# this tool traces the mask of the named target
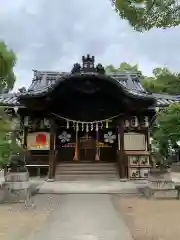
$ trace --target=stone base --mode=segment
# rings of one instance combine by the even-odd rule
[[[47,182],[54,182],[56,180],[52,179],[47,179]]]

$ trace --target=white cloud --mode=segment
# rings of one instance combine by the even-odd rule
[[[14,1],[10,0],[0,0],[0,39],[4,40],[16,52],[18,59],[18,63],[16,67],[17,78],[16,89],[23,85],[29,85],[32,79],[32,69],[47,70],[60,70],[64,71],[69,70],[74,62],[80,61],[83,54],[89,53],[95,56],[97,61],[105,64],[113,64],[117,66],[124,61],[134,64],[138,63],[142,71],[146,74],[150,74],[152,69],[157,66],[165,66],[178,72],[180,64],[180,33],[179,28],[174,28],[166,30],[159,30],[155,29],[149,32],[141,34],[133,31],[127,22],[120,20],[119,16],[113,11],[109,0],[93,0],[89,1],[79,0],[71,0],[63,1],[55,0],[51,1],[47,0],[18,0]]]

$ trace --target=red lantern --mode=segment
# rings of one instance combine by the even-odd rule
[[[46,136],[47,135],[43,134],[39,133],[41,134],[37,134],[36,139],[36,144],[39,145],[46,145],[46,139],[47,141]]]

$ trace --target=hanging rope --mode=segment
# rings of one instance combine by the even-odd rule
[[[66,118],[63,117],[59,115],[54,113],[49,113],[52,115],[56,117],[64,120],[68,122],[78,123],[83,124],[81,123],[86,124],[100,123],[109,121],[120,116],[121,115],[123,114],[119,114],[114,116],[110,118],[105,119],[96,121],[96,120],[92,122],[80,121],[70,119]]]

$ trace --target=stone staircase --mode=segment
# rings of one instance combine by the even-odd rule
[[[95,162],[94,163],[90,162],[73,162],[69,163],[62,163],[56,166],[56,175],[55,179],[61,181],[61,180],[68,181],[74,181],[90,179],[93,180],[114,180],[119,178],[116,165],[115,163]]]

